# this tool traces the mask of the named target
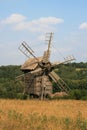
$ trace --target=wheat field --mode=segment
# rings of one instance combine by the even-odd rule
[[[46,101],[34,100],[7,100],[1,99],[0,102],[0,130],[87,130],[87,101],[68,100],[55,100],[49,101],[51,100]]]

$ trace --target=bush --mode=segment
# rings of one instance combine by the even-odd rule
[[[87,100],[87,91],[86,90],[82,90],[77,89],[73,90],[70,92],[70,98],[72,99],[81,100],[79,99],[83,100]]]

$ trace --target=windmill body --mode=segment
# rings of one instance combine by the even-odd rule
[[[43,70],[46,68],[42,67],[42,65],[38,65],[38,63],[35,62],[37,62],[35,58],[31,58],[25,62],[22,66],[21,69],[24,73],[25,91],[24,89],[25,93],[30,94],[30,95],[36,97],[34,96],[40,97],[50,95],[52,92],[52,83],[49,77],[48,78],[47,70]],[[39,64],[43,64],[42,63],[42,57],[39,57],[38,60],[39,60]]]
[[[55,68],[59,66],[59,64],[63,64],[71,61],[74,60],[74,57],[70,57],[67,59],[66,59],[62,62],[51,63],[49,59],[50,58],[50,54],[51,50],[50,51],[52,39],[53,35],[53,33],[51,33],[47,35],[48,48],[47,49],[44,53],[42,57],[36,57],[34,54],[34,52],[29,46],[26,42],[23,42],[19,48],[22,52],[23,53],[28,57],[28,60],[21,66],[21,70],[25,73],[24,74],[17,77],[17,78],[22,79],[20,78],[24,78],[25,88],[24,92],[32,96],[40,97],[42,99],[48,95],[51,95],[52,93],[52,81],[54,81],[61,90],[61,91],[65,91],[67,93],[69,91],[69,87],[67,85],[54,71]],[[29,58],[31,54],[32,58]]]

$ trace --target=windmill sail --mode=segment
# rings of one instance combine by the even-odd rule
[[[24,40],[20,46],[19,45],[19,50],[26,56],[29,58],[31,53],[32,55],[34,52]]]
[[[15,78],[15,81],[22,81],[23,80],[24,82],[24,76],[26,75],[23,74],[18,76]]]
[[[75,56],[70,56],[66,58],[65,57],[64,61],[60,62],[55,62],[51,64],[51,67],[56,68],[61,64],[64,64],[69,63],[74,60],[77,60],[73,57]]]
[[[43,60],[43,63],[45,63],[49,62],[50,54],[51,43],[52,41],[53,33],[48,33],[46,37],[46,41],[48,42],[48,47],[47,51],[44,52],[43,58],[42,62]]]
[[[69,90],[70,92],[70,89],[66,83],[53,71],[49,73],[50,78],[56,83],[61,90],[66,92],[67,94]]]

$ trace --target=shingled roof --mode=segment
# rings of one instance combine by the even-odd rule
[[[35,58],[31,58],[26,61],[25,62],[21,67],[21,70],[34,70],[38,65],[38,61],[40,62],[40,60],[41,62],[43,57],[38,57],[37,59],[39,60],[37,61]]]

